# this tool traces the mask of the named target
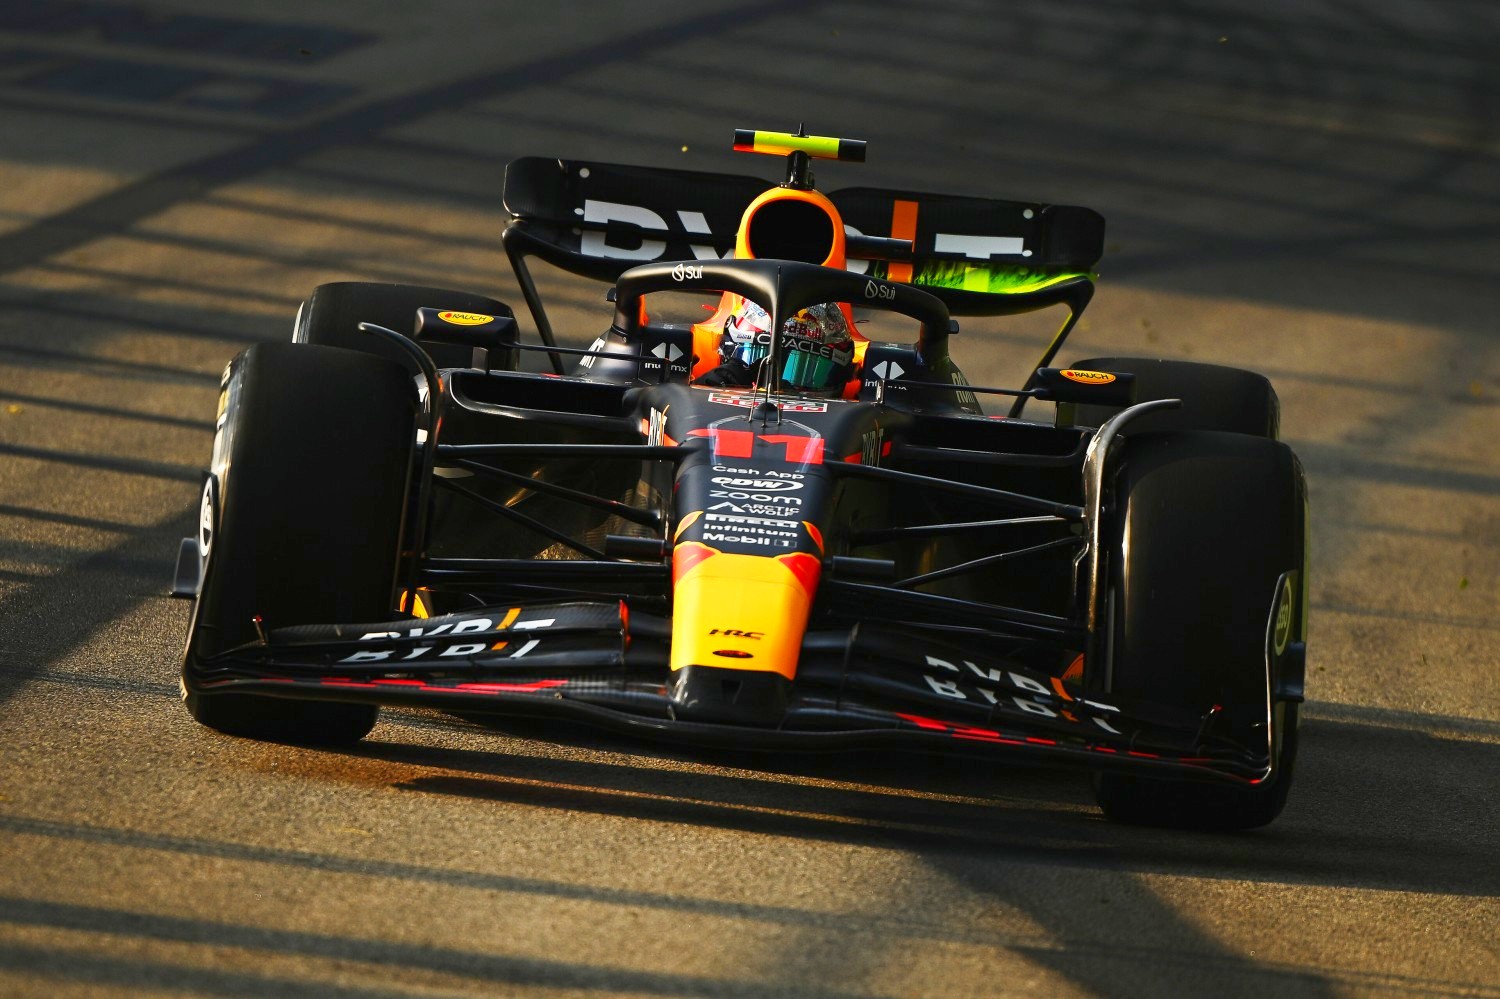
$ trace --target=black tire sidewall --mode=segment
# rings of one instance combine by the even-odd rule
[[[1299,638],[1305,633],[1305,609],[1301,596],[1305,570],[1306,494],[1301,467],[1287,446],[1261,437],[1201,431],[1171,431],[1130,436],[1113,479],[1115,516],[1107,537],[1114,620],[1111,676],[1100,685],[1112,691],[1202,713],[1217,704],[1223,706],[1234,735],[1250,741],[1264,738],[1267,624],[1282,573],[1295,572],[1293,630]],[[1297,744],[1297,705],[1280,704],[1274,722],[1279,734],[1276,781],[1258,786],[1236,786],[1102,774],[1095,783],[1100,803],[1111,818],[1152,825],[1228,829],[1261,826],[1277,817],[1285,801]]]

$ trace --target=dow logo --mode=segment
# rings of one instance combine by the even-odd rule
[[[802,489],[804,483],[777,479],[760,479],[725,477],[715,477],[711,480],[714,484],[730,488],[753,489],[762,492],[786,492]]]

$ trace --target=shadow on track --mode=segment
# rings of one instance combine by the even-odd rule
[[[406,944],[351,936],[267,929],[251,925],[159,915],[120,909],[34,901],[20,898],[0,898],[0,924],[122,936],[138,943],[182,943],[203,946],[227,946],[264,952],[268,960],[300,957],[363,964],[371,976],[390,970],[425,972],[470,979],[486,991],[508,986],[667,996],[733,995],[770,997],[779,993],[768,987],[733,979],[623,970],[555,960],[494,955],[451,947]],[[372,988],[246,972],[57,950],[13,942],[0,942],[0,969],[62,976],[71,981],[130,989],[149,981],[153,987],[222,996],[332,997],[336,999],[391,999],[412,994],[409,988]],[[837,990],[815,989],[802,993],[812,997],[840,997],[852,994]]]
[[[1027,767],[1002,773],[971,760],[899,754],[805,757],[743,753],[679,753],[601,735],[517,720],[494,723],[512,736],[565,739],[570,746],[631,754],[629,763],[606,763],[370,741],[355,750],[359,756],[447,772],[415,775],[392,781],[403,790],[848,843],[909,849],[920,854],[1003,850],[1007,857],[1082,868],[1098,867],[1295,885],[1346,886],[1482,897],[1500,893],[1500,879],[1489,862],[1497,847],[1491,796],[1473,775],[1500,772],[1500,745],[1378,723],[1316,719],[1303,723],[1304,751],[1287,813],[1266,830],[1237,834],[1184,833],[1111,825],[1097,817],[1081,776]],[[729,775],[680,768],[683,761],[740,771]]]

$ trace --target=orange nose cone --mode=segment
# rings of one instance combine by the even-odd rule
[[[675,672],[691,665],[774,673],[793,680],[820,565],[815,557],[800,553],[777,557],[719,552],[710,557],[698,557],[696,552],[674,561],[675,575],[670,668]]]

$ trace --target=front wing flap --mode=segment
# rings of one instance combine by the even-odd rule
[[[311,625],[271,629],[262,640],[224,652],[185,672],[185,683],[201,695],[235,692],[568,718],[620,731],[724,748],[779,750],[827,750],[884,747],[1083,763],[1096,768],[1171,771],[1181,775],[1258,784],[1271,774],[1266,750],[1238,745],[1217,730],[1213,713],[1200,716],[1147,703],[1098,698],[1033,668],[1000,658],[977,656],[897,625],[808,632],[788,710],[776,728],[683,721],[673,716],[668,683],[669,621],[631,612],[623,602],[568,602],[485,608],[438,617],[351,625]]]

